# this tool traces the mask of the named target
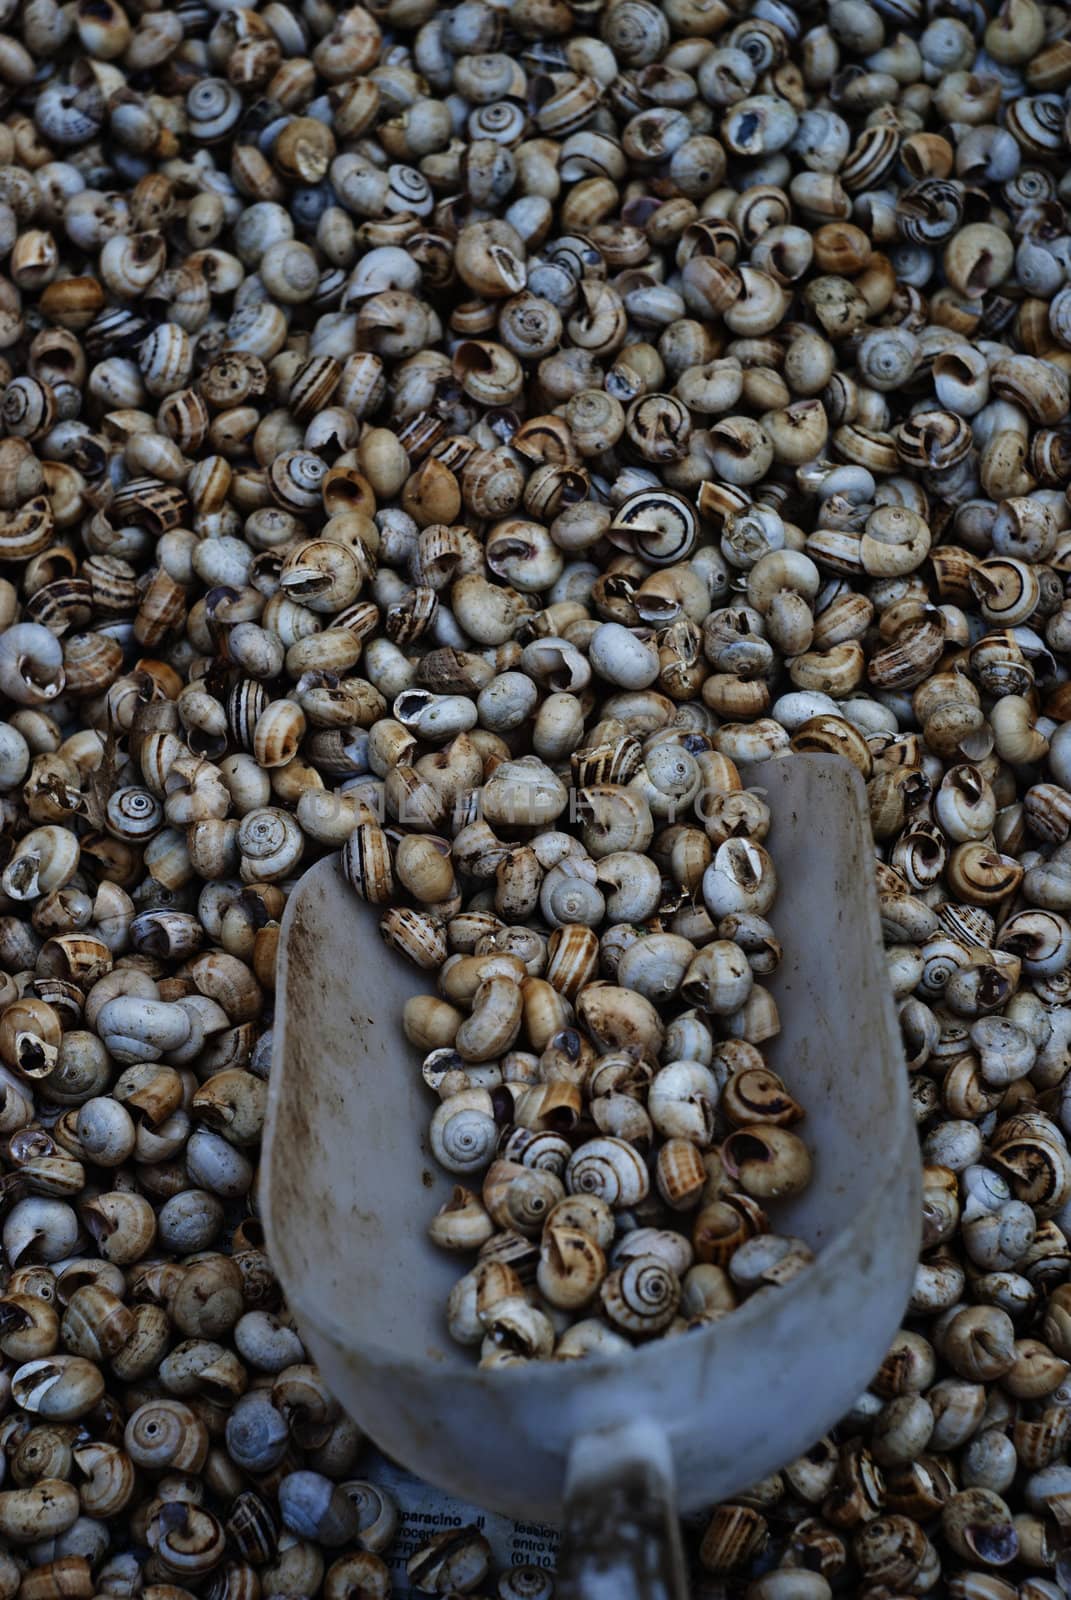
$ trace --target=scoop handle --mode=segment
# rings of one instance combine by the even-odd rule
[[[641,1420],[575,1439],[566,1471],[565,1508],[556,1585],[559,1600],[688,1600],[688,1585],[676,1506],[674,1465],[666,1433],[656,1422]]]

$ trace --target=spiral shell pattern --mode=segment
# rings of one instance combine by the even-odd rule
[[[566,1167],[565,1180],[568,1191],[573,1194],[590,1195],[602,1200],[614,1210],[634,1206],[648,1194],[649,1178],[646,1164],[633,1146],[615,1138],[597,1138],[588,1141],[573,1153]]]
[[[609,1274],[600,1291],[600,1299],[606,1315],[615,1326],[636,1337],[650,1336],[664,1329],[676,1314],[681,1292],[679,1279],[659,1258],[652,1256],[637,1256]]]
[[[203,1466],[208,1450],[209,1441],[207,1431],[195,1413],[181,1401],[162,1399],[146,1402],[135,1411],[128,1421],[124,1433],[124,1447],[134,1464],[148,1469],[196,1472]]]
[[[200,79],[187,93],[186,110],[192,134],[200,141],[209,144],[224,139],[232,131],[242,111],[242,98],[240,92],[225,79],[208,77]]]
[[[437,1109],[432,1119],[430,1135],[431,1146],[437,1160],[448,1171],[460,1175],[481,1171],[493,1159],[498,1141],[499,1130],[493,1114],[491,1096],[482,1091],[452,1096]]]
[[[684,497],[667,490],[642,490],[628,498],[617,511],[608,534],[622,548],[630,549],[656,567],[668,566],[686,559],[694,549],[698,536],[698,518],[694,509]]]
[[[119,838],[142,840],[150,838],[164,823],[163,806],[148,789],[136,786],[129,786],[118,790],[109,798],[106,809],[109,829]]]

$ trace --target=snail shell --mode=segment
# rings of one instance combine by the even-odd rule
[[[635,553],[655,567],[668,566],[687,559],[695,548],[699,526],[695,508],[681,495],[669,490],[641,490],[629,497],[618,509],[607,535],[618,547]]]
[[[698,1061],[679,1061],[665,1066],[655,1075],[648,1097],[648,1110],[656,1129],[668,1140],[685,1139],[705,1148],[713,1141],[715,1109],[718,1101],[718,1082],[713,1071]]]
[[[271,1511],[263,1499],[252,1490],[243,1490],[231,1504],[225,1524],[228,1536],[240,1558],[261,1565],[273,1559],[277,1549],[278,1532]]]
[[[432,1154],[448,1172],[463,1174],[481,1171],[494,1159],[499,1133],[490,1092],[483,1090],[468,1090],[450,1097],[439,1105],[433,1115],[429,1137]]]
[[[486,1576],[490,1566],[491,1548],[488,1542],[474,1525],[451,1529],[439,1534],[410,1557],[406,1565],[406,1573],[414,1587],[420,1590],[444,1595],[454,1591],[465,1592],[477,1588]]]
[[[646,1163],[634,1147],[619,1139],[603,1137],[587,1141],[573,1153],[566,1168],[565,1177],[566,1187],[571,1194],[590,1195],[602,1200],[614,1210],[630,1209],[647,1196],[649,1189],[649,1178]]]
[[[207,1456],[209,1441],[204,1425],[192,1410],[181,1401],[162,1399],[147,1402],[136,1410],[127,1422],[124,1434],[124,1449],[134,1464],[148,1469],[199,1472]]]
[[[243,102],[240,91],[225,79],[208,77],[201,79],[189,89],[186,100],[186,111],[192,136],[201,142],[208,144],[223,140],[235,127],[241,114]]]
[[[707,1174],[699,1151],[695,1144],[685,1139],[669,1139],[658,1150],[656,1170],[657,1187],[665,1203],[673,1210],[684,1211],[692,1209],[700,1203],[707,1179]]]
[[[524,1565],[514,1567],[500,1576],[497,1591],[498,1600],[553,1600],[554,1589],[552,1576],[540,1567]]]
[[[504,1129],[499,1146],[499,1153],[504,1160],[549,1173],[557,1177],[563,1176],[572,1148],[567,1140],[553,1132],[517,1126]]]
[[[149,1520],[146,1530],[146,1538],[151,1550],[165,1568],[179,1577],[196,1578],[209,1572],[221,1562],[224,1553],[226,1534],[222,1523],[210,1512],[201,1506],[179,1501],[158,1502],[160,1508]]]
[[[632,1259],[609,1274],[600,1289],[600,1299],[605,1315],[614,1326],[636,1337],[650,1336],[666,1328],[676,1314],[681,1295],[680,1279],[658,1257],[641,1255]]]
[[[17,1404],[32,1413],[60,1421],[74,1420],[85,1415],[97,1404],[104,1392],[103,1374],[95,1363],[80,1356],[57,1354],[46,1358],[28,1362],[16,1369],[12,1376],[12,1394]]]
[[[629,1260],[639,1256],[657,1258],[677,1276],[683,1276],[692,1265],[694,1258],[693,1248],[685,1236],[669,1228],[646,1228],[640,1227],[624,1235],[617,1241],[612,1254],[612,1263],[616,1268]]]
[[[387,835],[375,822],[360,823],[343,847],[341,861],[344,874],[360,896],[371,904],[388,905],[394,894],[393,874]]]
[[[364,1549],[376,1553],[387,1550],[393,1541],[399,1524],[399,1510],[393,1499],[382,1487],[363,1480],[344,1480],[341,1487],[357,1511],[358,1519],[357,1539]]]
[[[488,1170],[483,1184],[483,1200],[489,1214],[500,1227],[534,1237],[541,1233],[547,1216],[565,1193],[562,1181],[549,1172],[497,1159]]]
[[[550,1304],[561,1310],[576,1311],[589,1304],[594,1299],[606,1274],[606,1258],[598,1243],[581,1229],[554,1225],[546,1227],[541,1245],[537,1279],[539,1290]]]

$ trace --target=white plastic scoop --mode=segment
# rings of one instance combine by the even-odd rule
[[[814,1181],[801,1198],[777,1208],[776,1228],[803,1237],[819,1253],[815,1266],[703,1331],[654,1342],[623,1358],[541,1363],[483,1372],[447,1335],[443,1307],[463,1264],[430,1245],[425,1229],[453,1182],[433,1164],[425,1143],[433,1102],[399,1027],[403,1002],[431,987],[430,978],[384,948],[376,932],[377,912],[359,901],[331,859],[312,867],[291,895],[284,918],[261,1199],[272,1258],[308,1347],[339,1400],[382,1449],[416,1474],[476,1504],[519,1518],[565,1523],[558,1591],[567,1600],[653,1600],[684,1595],[675,1510],[693,1510],[729,1496],[803,1452],[844,1413],[870,1381],[897,1326],[910,1289],[919,1242],[919,1158],[897,1023],[885,973],[863,784],[855,770],[838,757],[794,755],[752,769],[772,811],[771,845],[781,886],[771,917],[784,947],[784,963],[769,983],[780,1008],[783,1029],[766,1054],[808,1112],[800,1130],[815,1155]]]

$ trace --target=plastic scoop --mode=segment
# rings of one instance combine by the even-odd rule
[[[819,1253],[814,1266],[703,1330],[651,1343],[623,1357],[541,1362],[486,1372],[446,1334],[446,1296],[469,1260],[440,1253],[426,1238],[427,1224],[454,1184],[432,1161],[425,1140],[434,1103],[399,1026],[404,1000],[433,987],[432,979],[384,948],[376,932],[377,911],[359,901],[331,858],[313,866],[290,896],[282,928],[274,1054],[260,1196],[272,1258],[307,1345],[343,1406],[382,1449],[414,1473],[478,1505],[519,1518],[564,1524],[558,1594],[566,1600],[653,1600],[687,1595],[675,1516],[732,1495],[800,1454],[840,1418],[871,1380],[897,1327],[911,1286],[920,1241],[919,1156],[897,1021],[886,977],[863,783],[854,768],[835,756],[793,755],[751,770],[772,811],[771,846],[781,885],[771,916],[784,948],[784,963],[768,982],[780,1009],[782,1032],[763,1052],[807,1111],[799,1130],[814,1155],[814,1179],[802,1197],[776,1208],[774,1227],[802,1237]]]

